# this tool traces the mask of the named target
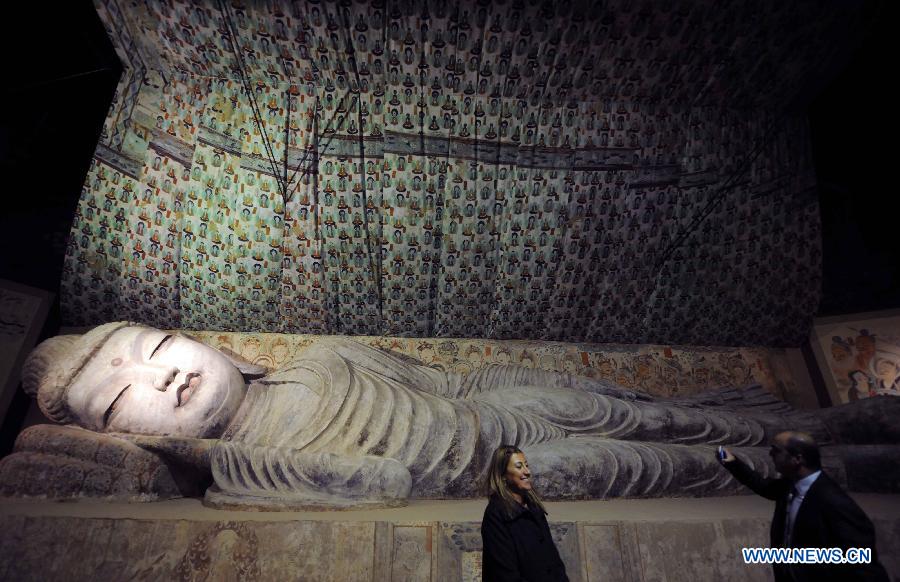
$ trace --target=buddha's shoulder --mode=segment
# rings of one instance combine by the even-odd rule
[[[331,380],[336,381],[349,374],[349,368],[353,362],[352,353],[348,353],[347,347],[342,346],[339,342],[321,342],[309,347],[294,358],[255,382],[264,385],[273,385],[287,383],[306,383]]]

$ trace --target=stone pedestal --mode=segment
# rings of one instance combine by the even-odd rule
[[[266,513],[218,511],[201,506],[195,499],[142,504],[82,502],[8,501],[0,502],[0,580],[217,580],[392,581],[481,581],[481,541],[478,524],[484,501],[416,502],[407,508],[326,513]],[[743,564],[740,547],[766,545],[772,504],[754,497],[548,503],[554,538],[572,581],[641,582],[659,581],[772,580],[770,566]],[[900,574],[900,495],[856,496],[876,524],[882,561],[896,580]]]

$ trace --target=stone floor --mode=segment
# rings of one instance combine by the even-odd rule
[[[162,580],[314,580],[319,581],[480,580],[480,536],[478,528],[485,501],[417,501],[404,508],[335,512],[243,512],[214,510],[193,499],[140,504],[108,503],[93,501],[61,502],[10,500],[0,500],[0,580],[78,580],[111,579]],[[572,581],[640,581],[771,580],[770,567],[743,565],[740,547],[766,545],[772,503],[754,496],[718,498],[592,501],[547,503],[554,536]],[[900,495],[855,495],[877,526],[880,556],[895,580],[900,580]]]

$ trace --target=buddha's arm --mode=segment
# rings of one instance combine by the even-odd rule
[[[114,437],[131,442],[143,449],[163,456],[167,460],[185,466],[208,472],[210,467],[210,451],[219,439],[204,439],[181,437],[148,436],[123,433],[110,433]]]
[[[341,356],[355,370],[364,371],[377,377],[396,382],[401,385],[448,398],[457,398],[462,376],[429,367],[409,356],[395,352],[376,348],[350,340],[337,339],[323,342],[320,347],[315,347],[306,352],[305,357],[315,357],[315,349],[329,349]]]
[[[319,452],[305,452],[287,448],[257,446],[220,440],[210,451],[212,474],[215,485],[207,494],[207,501],[219,506],[242,505],[269,507],[287,507],[361,505],[400,505],[409,496],[412,480],[408,469],[394,459],[369,456],[351,456]]]
[[[547,499],[647,497],[720,496],[745,492],[740,483],[719,464],[715,456],[715,447],[704,445],[685,445],[624,441],[588,436],[581,436],[539,444],[524,449],[535,475],[535,488]],[[747,465],[766,477],[775,476],[775,470],[768,458],[767,449],[759,447],[732,448],[733,453]]]
[[[608,381],[573,375],[567,373],[533,368],[510,364],[490,364],[467,374],[462,378],[460,392],[463,397],[470,398],[485,392],[523,387],[568,388],[612,397],[628,401],[652,401],[654,397],[626,389]]]
[[[354,367],[407,386],[448,398],[469,398],[480,393],[526,386],[571,388],[630,401],[651,401],[653,397],[625,389],[610,382],[553,371],[531,368],[510,364],[490,364],[465,375],[431,368],[408,356],[390,351],[375,348],[349,340],[331,340],[309,350],[304,356],[315,358],[315,349],[328,349],[338,354]]]
[[[0,493],[7,495],[39,496],[52,498],[89,497],[136,500],[142,501],[196,495],[202,492],[203,471],[171,462],[158,453],[144,448],[117,435],[98,433],[72,426],[36,425],[24,430],[17,439],[14,452],[0,461]]]
[[[672,404],[624,400],[570,388],[553,388],[537,386],[524,386],[496,390],[475,395],[472,400],[507,410],[512,415],[530,416],[543,420],[571,435],[588,434],[623,440],[696,444],[705,443],[738,446],[755,446],[765,443],[775,428],[769,425],[728,410],[707,410],[680,407]]]

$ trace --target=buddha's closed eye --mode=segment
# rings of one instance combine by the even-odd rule
[[[125,386],[116,398],[112,402],[104,414],[103,419],[103,427],[108,427],[110,418],[115,410],[116,405],[125,393],[131,386],[130,384]]]
[[[171,334],[167,334],[154,349],[152,353],[150,354],[149,358],[152,358],[162,347],[167,342],[173,337]]]

